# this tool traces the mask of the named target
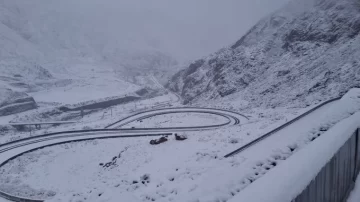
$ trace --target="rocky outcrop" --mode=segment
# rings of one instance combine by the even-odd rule
[[[37,105],[34,99],[25,93],[11,91],[13,90],[4,89],[0,91],[1,98],[0,101],[0,116],[2,116],[23,112],[29,110],[34,109],[38,106]]]
[[[153,145],[157,145],[165,142],[168,141],[167,137],[161,137],[158,139],[150,140],[150,144]]]
[[[300,104],[310,103],[314,101],[339,96],[351,88],[360,86],[360,31],[360,4],[358,0],[294,0],[282,9],[257,23],[252,29],[233,45],[195,62],[187,68],[173,76],[172,80],[167,84],[169,88],[182,96],[185,103],[223,98],[235,93],[243,99],[248,101],[250,105],[271,107],[288,105],[289,103]]]
[[[175,135],[175,140],[179,141],[183,141],[187,139],[188,139],[186,135],[178,135],[176,132]]]

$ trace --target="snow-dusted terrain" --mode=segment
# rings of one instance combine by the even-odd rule
[[[136,138],[105,140],[98,140],[54,146],[42,149],[20,156],[2,167],[1,172],[2,190],[28,197],[30,193],[36,193],[36,197],[49,198],[53,201],[75,201],[79,200],[90,201],[116,201],[121,197],[128,197],[131,201],[207,201],[228,200],[265,174],[297,152],[304,149],[327,130],[340,121],[360,110],[359,90],[353,90],[340,100],[324,106],[309,115],[245,151],[231,158],[226,159],[222,157],[227,152],[247,143],[252,131],[259,130],[264,121],[250,123],[240,126],[231,126],[210,131],[196,132],[186,132],[188,139],[181,141],[176,141],[174,137],[170,135],[168,141],[159,145],[150,145],[149,141],[154,138]],[[263,128],[262,133],[271,129]],[[103,167],[109,162],[109,167]],[[20,190],[13,187],[22,187]]]
[[[28,93],[38,102],[48,102],[52,103],[55,102],[65,104],[74,104],[108,97],[124,95],[139,90],[140,87],[122,80],[116,75],[111,67],[104,66],[100,64],[94,65],[96,64],[80,64],[71,66],[65,69],[63,73],[56,74],[58,75],[56,76],[64,81],[69,81],[68,85],[59,86]]]
[[[0,54],[0,115],[5,115],[33,109],[46,104],[73,104],[116,96],[122,96],[140,89],[144,85],[152,85],[148,83],[141,83],[136,81],[153,72],[153,71],[176,66],[176,60],[156,49],[152,49],[147,45],[143,45],[143,49],[137,51],[126,48],[132,46],[126,43],[136,44],[128,38],[116,37],[116,33],[111,32],[110,28],[101,22],[97,22],[91,13],[96,7],[96,1],[89,3],[86,7],[67,1],[60,2],[54,1],[16,1],[1,0],[0,5],[0,44],[2,48]],[[100,33],[92,31],[94,24],[99,25],[98,30],[104,30]],[[83,9],[82,13],[76,10]]]
[[[0,144],[7,142],[32,136],[40,135],[48,133],[69,130],[75,130],[95,128],[103,128],[112,123],[120,119],[128,116],[132,114],[147,110],[155,109],[159,107],[169,106],[173,105],[177,107],[178,101],[177,96],[170,94],[166,94],[149,99],[132,102],[126,104],[113,106],[113,107],[95,111],[81,118],[80,112],[76,111],[77,112],[62,113],[57,116],[56,110],[54,114],[48,112],[53,110],[53,106],[42,107],[38,109],[1,117],[0,122],[0,126],[2,126],[0,136]],[[24,131],[18,131],[11,127],[6,125],[11,121],[32,122],[57,121],[62,119],[62,117],[74,117],[69,120],[77,121],[77,124],[69,124],[57,126],[43,126],[41,130],[28,129]]]
[[[301,192],[305,190],[314,179],[321,175],[318,173],[326,167],[328,169],[329,162],[337,161],[336,155],[342,147],[344,148],[345,143],[350,141],[354,134],[360,127],[359,118],[360,120],[360,89],[351,89],[340,101],[337,106],[329,110],[323,114],[322,123],[319,128],[318,137],[311,139],[311,143],[308,142],[306,147],[300,150],[296,149],[293,155],[281,164],[273,169],[263,177],[253,183],[245,190],[233,198],[230,202],[243,201],[250,201],[257,202],[270,201],[287,202],[297,197]],[[357,186],[348,201],[359,201]],[[340,184],[342,182],[342,176],[338,175]],[[351,184],[344,185],[351,189]],[[261,194],[256,194],[260,190],[262,190]]]
[[[224,48],[209,56],[191,63],[186,69],[176,73],[187,60],[197,58],[229,43],[243,32],[244,12],[251,9],[239,6],[237,0],[222,2],[207,0],[175,2],[170,3],[166,0],[139,3],[128,0],[77,0],[31,0],[0,0],[0,164],[6,162],[0,169],[0,191],[15,196],[57,202],[68,201],[79,202],[158,201],[191,202],[280,201],[286,197],[294,197],[312,176],[311,165],[299,184],[294,179],[301,174],[301,169],[294,169],[296,176],[291,175],[289,164],[305,160],[328,135],[333,144],[326,145],[326,159],[331,153],[331,146],[338,147],[345,137],[336,136],[332,130],[339,131],[339,126],[350,121],[352,128],[360,112],[360,90],[351,88],[360,86],[359,34],[360,30],[360,3],[356,0],[292,0],[283,8],[264,18],[231,47]],[[343,98],[324,105],[302,118],[233,156],[225,159],[225,155],[249,143],[327,100],[345,94]],[[46,122],[51,121],[74,121],[68,124],[58,125],[48,124],[36,129],[32,126],[16,129],[7,124],[11,122]],[[167,142],[155,145],[149,143],[159,139],[158,133],[166,133]],[[278,194],[279,187],[296,182],[289,192]],[[110,130],[73,132],[43,136],[55,132],[100,129]],[[313,166],[317,168],[325,160],[318,154]],[[276,8],[281,0],[261,5]],[[253,20],[262,17],[263,10],[253,14]],[[356,191],[348,201],[358,201]],[[276,180],[285,174],[287,179]]]
[[[223,102],[231,95],[247,101],[248,107],[263,106],[267,107],[290,106],[303,106],[310,105],[319,100],[326,100],[343,94],[353,87],[358,87],[360,83],[360,63],[359,59],[360,51],[360,5],[358,0],[292,0],[286,6],[260,21],[246,34],[230,47],[224,48],[209,56],[198,60],[176,74],[168,85],[172,90],[182,95],[185,103],[201,104],[210,100],[214,100],[218,102]]]
[[[156,2],[136,2],[129,0],[116,1],[82,0],[75,2],[71,0],[58,1],[54,0],[37,0],[33,1],[15,0],[0,0],[0,116],[33,109],[45,102],[69,104],[112,96],[118,96],[132,91],[140,85],[151,86],[144,77],[154,73],[163,82],[167,82],[168,78],[179,69],[179,64],[186,63],[191,59],[210,53],[223,44],[229,43],[258,19],[268,12],[255,3],[249,3],[259,9],[251,21],[243,18],[243,12],[228,12],[229,9],[236,11],[234,6],[243,4],[234,0],[227,2],[219,2],[215,0],[194,2],[190,0],[170,3],[163,0],[156,0]],[[276,3],[268,4],[271,9],[277,8],[284,0],[277,0]],[[242,26],[236,26],[236,18],[246,22]],[[213,12],[226,11],[222,14],[213,15]],[[188,15],[183,15],[182,9],[186,9]],[[19,101],[18,97],[28,99]],[[10,98],[4,101],[2,97]]]

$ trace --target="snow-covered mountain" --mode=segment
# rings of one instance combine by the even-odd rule
[[[20,92],[24,95],[33,96],[36,102],[74,103],[111,96],[115,96],[133,91],[144,85],[151,85],[144,76],[155,75],[160,82],[166,82],[170,76],[178,71],[180,64],[208,54],[237,37],[266,13],[277,8],[288,0],[276,0],[260,4],[256,1],[247,0],[243,1],[231,0],[227,1],[207,0],[199,0],[195,2],[191,0],[178,1],[156,0],[152,1],[112,0],[61,0],[0,0],[0,88],[9,95]],[[234,26],[237,21],[242,21],[241,26]]]
[[[231,95],[246,100],[253,106],[279,106],[291,103],[298,105],[310,104],[314,101],[327,99],[346,92],[349,88],[360,85],[360,2],[356,0],[294,0],[281,9],[260,21],[232,46],[222,49],[208,57],[193,62],[190,66],[176,74],[168,84],[168,87],[182,95],[186,103],[192,102],[194,103],[206,100],[217,99]]]
[[[167,54],[150,45],[150,40],[142,37],[143,33],[128,32],[124,34],[124,29],[130,29],[130,27],[124,27],[118,30],[115,26],[120,19],[109,19],[101,18],[92,13],[107,10],[96,7],[98,1],[92,1],[85,5],[70,1],[46,1],[38,0],[32,1],[0,0],[0,98],[0,116],[35,108],[37,102],[44,102],[75,103],[112,96],[122,95],[140,88],[131,77],[135,76],[160,72],[177,65],[177,61]]]

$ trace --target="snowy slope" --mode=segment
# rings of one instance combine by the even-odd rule
[[[185,63],[190,58],[195,58],[208,53],[235,38],[254,22],[270,10],[276,8],[287,0],[278,0],[271,3],[266,3],[266,9],[254,2],[241,2],[234,0],[223,2],[203,0],[195,2],[189,0],[170,3],[164,0],[137,2],[126,0],[119,1],[115,0],[81,0],[77,1],[67,0],[60,1],[52,0],[0,0],[0,80],[0,88],[7,89],[16,92],[28,93],[38,102],[74,103],[106,96],[112,96],[132,91],[140,85],[149,85],[147,80],[142,77],[153,73],[162,83],[168,82],[169,77],[179,70],[178,60]],[[242,6],[246,4],[259,12],[250,14],[251,18],[245,19],[249,12],[240,12],[246,9]],[[234,26],[234,19],[238,19],[244,22],[241,26]],[[103,86],[101,78],[107,78]],[[95,83],[90,82],[95,76]]]
[[[360,85],[360,62],[359,58],[360,52],[360,3],[355,0],[310,0],[306,1],[294,0],[283,8],[259,22],[243,37],[230,47],[222,49],[208,57],[198,60],[185,69],[175,75],[168,85],[171,89],[181,94],[186,102],[199,102],[203,100],[216,99],[233,94],[249,102],[250,106],[284,106],[290,102],[300,105],[312,104],[316,100],[323,100],[343,94],[351,87]]]
[[[37,106],[36,102],[54,102],[66,104],[76,103],[113,96],[118,96],[138,90],[140,87],[122,80],[118,75],[114,74],[114,69],[103,64],[85,60],[69,60],[57,62],[48,62],[42,59],[43,54],[38,52],[38,47],[23,38],[19,33],[0,22],[0,43],[1,47],[5,47],[0,50],[0,116],[24,111],[36,108]],[[1,12],[1,14],[6,14],[6,12]]]
[[[173,58],[156,49],[149,46],[145,39],[139,40],[141,34],[129,33],[129,38],[119,34],[124,30],[114,29],[114,24],[110,25],[100,21],[96,22],[97,16],[92,15],[97,9],[98,2],[94,1],[85,7],[72,1],[44,1],[0,0],[0,7],[0,70],[0,107],[6,107],[6,109],[0,109],[0,115],[15,113],[34,108],[38,105],[35,102],[71,104],[114,96],[121,96],[140,89],[139,85],[133,83],[138,81],[131,77],[140,76],[152,72],[161,72],[164,76],[164,70],[177,64]],[[14,108],[13,103],[17,104],[19,95],[33,101],[30,103],[22,102]],[[142,47],[138,49],[128,49],[132,46]],[[100,26],[94,30],[94,23]],[[110,23],[115,23],[115,17]],[[12,100],[8,97],[17,98]],[[119,31],[115,34],[113,30]]]
[[[28,153],[12,160],[0,169],[1,190],[22,196],[41,198],[51,198],[50,201],[118,201],[128,196],[134,201],[146,201],[213,202],[234,200],[253,189],[252,196],[239,201],[245,201],[264,196],[278,197],[282,195],[293,194],[300,184],[294,183],[296,179],[290,172],[284,172],[288,161],[296,162],[297,156],[306,153],[301,159],[306,161],[309,156],[308,147],[317,149],[320,140],[329,138],[324,130],[331,131],[333,126],[360,111],[360,93],[358,89],[354,89],[337,102],[324,106],[313,113],[286,128],[279,131],[271,137],[235,156],[227,159],[222,157],[225,153],[247,143],[251,134],[258,130],[263,134],[268,128],[259,127],[266,122],[253,122],[240,126],[231,126],[208,131],[186,132],[188,139],[180,142],[175,140],[173,136],[169,136],[169,140],[162,144],[154,146],[149,144],[151,137],[85,141],[77,143],[70,143],[49,147]],[[282,182],[290,182],[294,185],[290,192],[283,192],[283,188],[278,192],[279,185],[265,190],[266,186],[262,187],[264,195],[256,195],[259,189],[253,188],[260,185],[264,180],[269,184],[281,185]],[[16,153],[37,146],[64,140],[50,140],[46,143],[42,141],[4,153],[0,157],[5,160]],[[344,140],[347,136],[330,135],[332,138]],[[144,121],[145,127],[150,126],[157,123],[149,121]],[[325,146],[331,154],[333,143]],[[296,169],[299,174],[304,173],[301,166]],[[290,175],[282,180],[276,179],[285,174]],[[308,179],[312,172],[308,171],[304,176]],[[336,147],[341,145],[341,141],[334,141]],[[69,135],[66,139],[81,138]],[[319,152],[316,158],[321,158],[323,153]],[[182,120],[174,117],[173,123]],[[327,160],[321,159],[316,166]],[[150,177],[144,180],[145,173]],[[106,163],[110,163],[108,167],[103,167]],[[338,130],[331,134],[339,134]],[[105,135],[100,133],[95,135],[100,136]],[[355,120],[358,120],[358,113]]]

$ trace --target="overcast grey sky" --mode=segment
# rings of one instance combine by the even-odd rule
[[[143,5],[149,14],[143,13],[145,18],[152,16],[155,23],[149,27],[160,30],[164,30],[164,33],[158,33],[159,38],[168,38],[158,43],[168,43],[163,45],[168,49],[179,57],[190,58],[194,58],[211,53],[236,41],[260,19],[284,5],[289,0],[183,0],[179,1],[169,0],[157,0],[153,1],[148,1],[147,5]],[[181,44],[176,44],[177,40]],[[175,41],[170,43],[171,39]]]
[[[236,41],[261,18],[284,5],[289,0],[25,0],[2,0],[11,4],[17,3],[17,7],[14,11],[26,15],[27,27],[20,23],[19,27],[25,29],[26,35],[31,36],[32,41],[42,43],[43,47],[50,47],[54,50],[65,48],[86,52],[95,50],[105,55],[109,55],[119,50],[119,52],[126,50],[131,52],[152,49],[159,50],[170,54],[180,61],[192,60],[209,54]]]
[[[236,41],[260,19],[284,5],[289,0],[176,0],[170,0],[128,1],[122,1],[124,7],[129,7],[128,12],[135,12],[137,16],[133,19],[139,17],[139,24],[145,28],[143,32],[148,33],[148,38],[156,45],[174,54],[177,58],[188,59],[194,59],[213,52]]]

